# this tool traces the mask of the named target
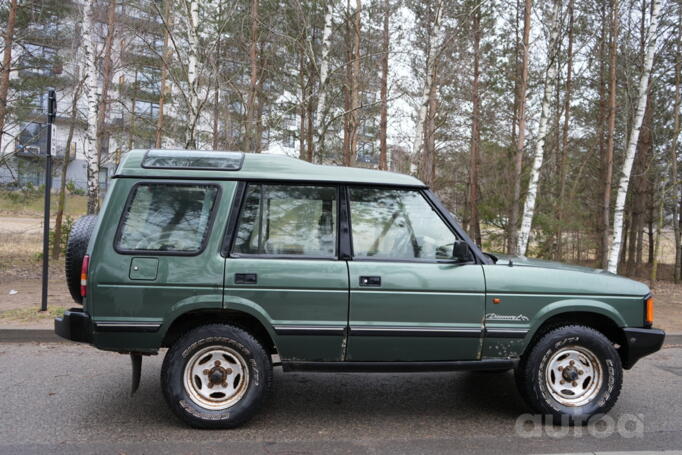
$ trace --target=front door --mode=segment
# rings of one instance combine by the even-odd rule
[[[250,306],[273,326],[277,338],[276,343],[282,360],[337,361],[342,359],[348,312],[348,273],[345,261],[338,260],[338,188],[332,185],[310,185],[249,183],[246,188],[226,266],[225,281],[225,308]]]
[[[350,331],[346,361],[439,361],[476,359],[480,357],[484,308],[485,283],[481,265],[470,263],[457,263],[452,256],[453,243],[460,240],[420,190],[364,187],[349,187],[350,219],[352,236],[353,260],[349,261],[350,297],[349,325]]]

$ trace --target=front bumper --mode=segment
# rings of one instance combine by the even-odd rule
[[[623,366],[626,370],[632,368],[638,360],[661,349],[665,338],[665,331],[658,329],[630,328],[623,329],[625,337],[625,346],[623,358]]]
[[[54,325],[56,334],[61,337],[72,341],[79,342],[92,343],[93,335],[92,323],[89,314],[80,308],[74,308],[65,311],[63,317],[55,318]]]

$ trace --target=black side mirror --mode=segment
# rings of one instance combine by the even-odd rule
[[[456,241],[453,245],[453,251],[452,255],[454,260],[458,262],[471,262],[475,259],[469,247],[466,242],[462,241]]]

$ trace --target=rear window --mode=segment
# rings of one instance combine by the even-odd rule
[[[145,154],[142,163],[142,168],[174,169],[226,170],[232,171],[241,170],[244,154],[240,152],[193,151],[151,150]]]
[[[214,185],[188,185],[149,183],[135,186],[126,208],[119,230],[116,245],[118,251],[139,251],[170,252],[186,254],[197,253],[203,249],[219,188]]]

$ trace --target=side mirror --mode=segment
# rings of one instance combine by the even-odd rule
[[[469,247],[466,242],[462,241],[456,241],[453,245],[453,249],[452,256],[455,261],[460,262],[471,262],[475,259]]]

